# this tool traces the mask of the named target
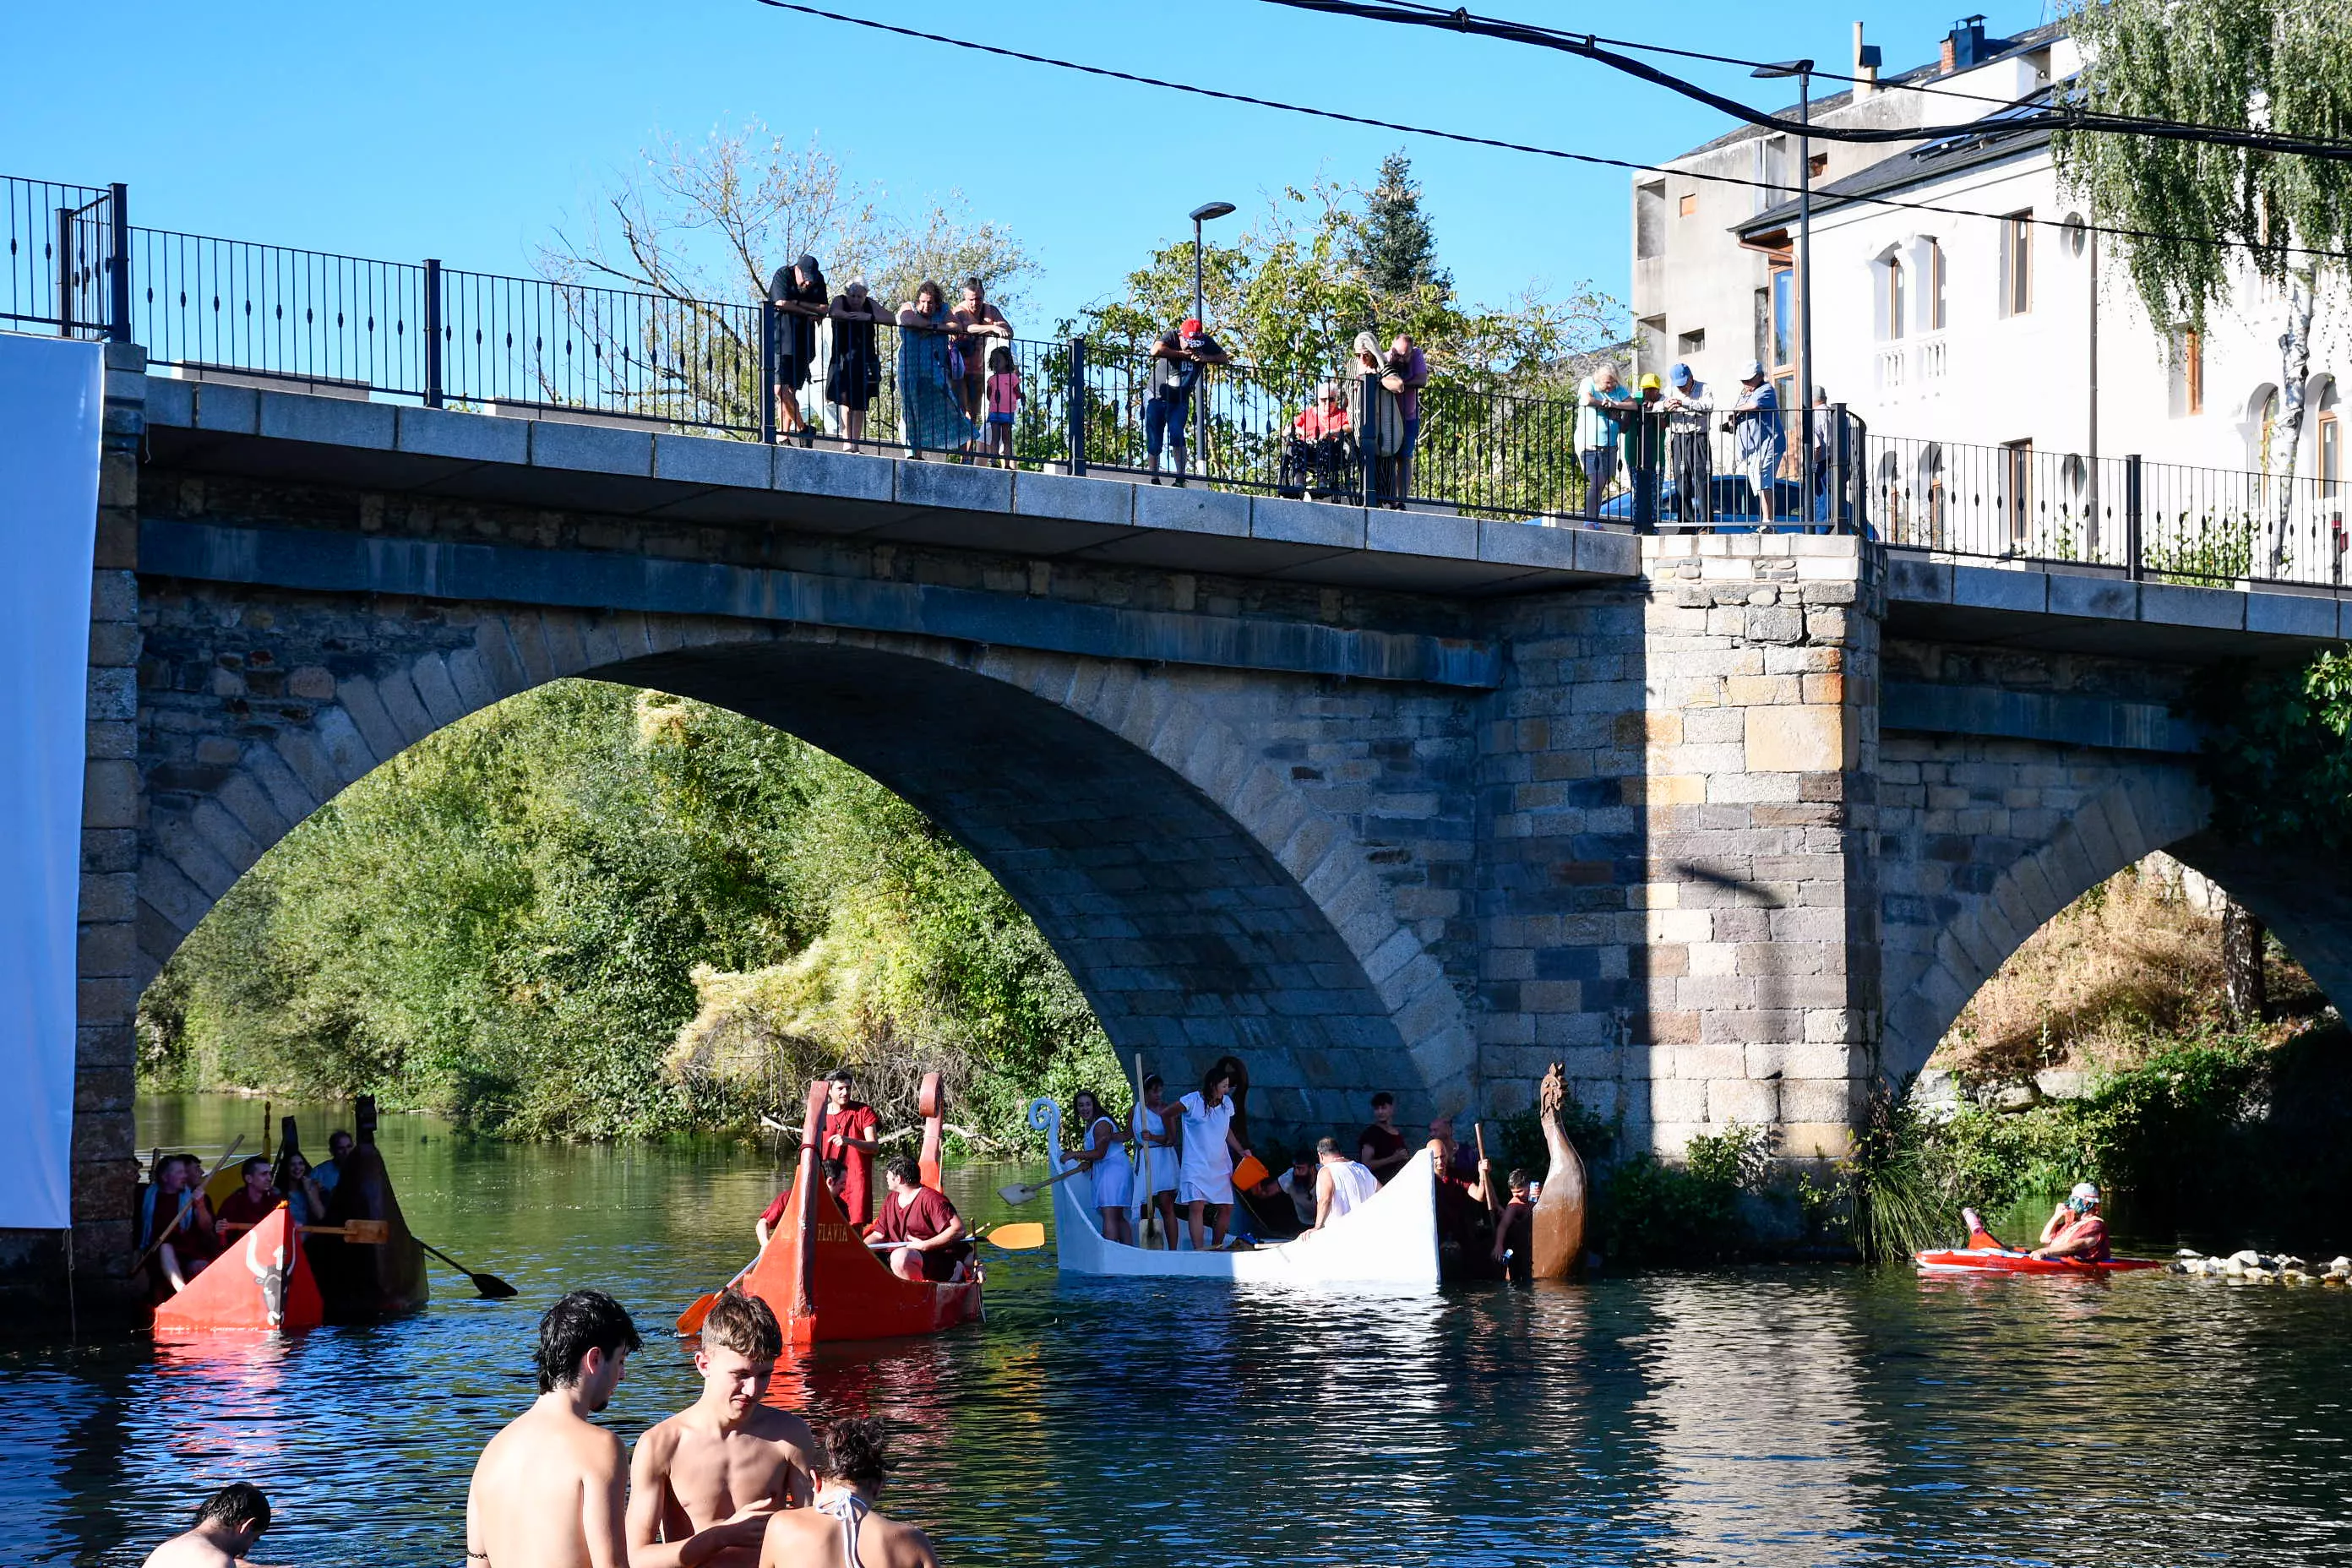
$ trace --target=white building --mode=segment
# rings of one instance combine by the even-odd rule
[[[2045,132],[2001,132],[2005,107],[2063,80],[2080,66],[2073,41],[2054,26],[2007,40],[1987,38],[1973,18],[1944,39],[1938,63],[1812,103],[1816,122],[1912,127],[1971,122],[1971,132],[1891,144],[1813,142],[1813,383],[1867,423],[1873,519],[1888,537],[1974,552],[2121,562],[2134,516],[2147,562],[2184,570],[2342,581],[2345,458],[2335,372],[2352,374],[2341,281],[2320,301],[2294,485],[2263,477],[2280,396],[2283,302],[2249,272],[2230,306],[2212,311],[2202,342],[2175,323],[2151,323],[2124,270],[2118,241],[2088,229],[2083,204],[2062,190]],[[1634,179],[1635,307],[1644,371],[1687,360],[1700,377],[1728,387],[1738,361],[1762,360],[1791,405],[1796,395],[1796,204],[1775,194],[1699,178],[1725,173],[1789,185],[1793,153],[1781,134],[1747,127]],[[2139,505],[2131,506],[2128,456],[2139,455]],[[1855,76],[1874,75],[1856,27]]]

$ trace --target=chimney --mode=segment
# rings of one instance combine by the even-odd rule
[[[1864,26],[1860,20],[1853,23],[1853,83],[1852,92],[1852,101],[1860,102],[1876,94],[1878,73],[1883,58],[1880,47],[1864,43]]]
[[[1948,35],[1941,44],[1939,60],[1939,75],[1953,75],[1956,66],[1956,47],[1954,37]]]
[[[1940,57],[1942,75],[1972,68],[1988,58],[1991,51],[1988,46],[1983,15],[1973,15],[1959,19],[1943,42]]]

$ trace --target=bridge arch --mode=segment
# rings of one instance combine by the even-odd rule
[[[148,631],[147,683],[172,689],[150,700],[139,763],[146,803],[136,916],[142,984],[265,849],[341,789],[428,734],[509,696],[572,675],[661,689],[729,708],[791,732],[856,766],[918,806],[966,846],[1040,925],[1123,1055],[1143,1052],[1173,1082],[1231,1049],[1253,1061],[1253,1111],[1279,1125],[1344,1120],[1375,1087],[1448,1113],[1475,1100],[1475,1047],[1455,989],[1396,906],[1375,854],[1346,817],[1319,808],[1281,765],[1243,738],[1255,716],[1314,695],[1311,678],[1287,692],[1257,677],[795,624],[517,607],[373,604],[364,612],[315,596],[184,589],[167,595]],[[255,642],[274,644],[266,668],[255,665]]]
[[[2156,851],[2166,851],[2210,878],[2271,928],[2339,1007],[2352,1002],[2352,890],[2338,866],[2315,864],[2310,856],[2229,845],[2209,830],[2210,803],[2187,758],[2034,746],[2018,742],[1890,737],[1885,757],[1892,788],[1882,813],[1881,925],[1886,1005],[1878,1054],[1880,1076],[1898,1084],[1924,1066],[1965,1005],[2031,935],[2095,886]]]

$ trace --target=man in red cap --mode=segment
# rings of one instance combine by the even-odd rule
[[[1229,363],[1230,355],[1207,333],[1199,319],[1186,319],[1179,328],[1160,336],[1151,351],[1148,395],[1144,408],[1148,462],[1154,484],[1158,483],[1163,441],[1171,448],[1177,485],[1183,486],[1188,459],[1187,426],[1190,400],[1204,366]]]

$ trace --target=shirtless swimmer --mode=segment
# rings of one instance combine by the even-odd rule
[[[220,1489],[201,1505],[193,1529],[156,1548],[144,1560],[142,1568],[251,1568],[245,1558],[269,1524],[271,1514],[266,1497],[251,1483],[235,1482]]]
[[[642,1344],[627,1311],[601,1291],[577,1290],[560,1300],[541,1319],[536,1357],[540,1397],[487,1445],[474,1470],[467,1504],[467,1568],[626,1568],[623,1490],[626,1475],[617,1437],[587,1418],[605,1408],[622,1377],[625,1357]]]
[[[721,1294],[706,1317],[694,1363],[704,1382],[696,1404],[644,1432],[634,1447],[626,1521],[630,1568],[753,1568],[769,1518],[781,1509],[807,1504],[813,1494],[814,1436],[803,1418],[761,1403],[782,1346],[782,1328],[765,1301],[730,1290]]]

